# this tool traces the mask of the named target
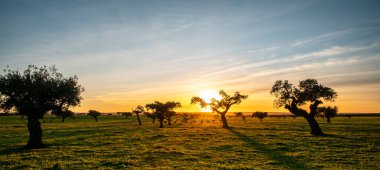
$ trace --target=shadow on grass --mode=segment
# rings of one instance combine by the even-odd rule
[[[293,158],[289,156],[284,155],[284,151],[280,151],[271,149],[271,148],[264,144],[258,142],[248,136],[245,135],[237,131],[232,128],[225,128],[228,130],[234,135],[240,139],[241,140],[245,142],[255,149],[264,154],[271,159],[274,160],[282,165],[292,169],[308,169],[308,167],[302,162],[298,161]]]
[[[10,148],[2,150],[0,150],[0,155],[6,155],[15,154],[29,152],[33,150],[31,149],[26,149],[23,147],[20,147],[16,148]]]

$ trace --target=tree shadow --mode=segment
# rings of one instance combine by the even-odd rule
[[[228,130],[234,135],[240,139],[241,140],[248,144],[256,150],[260,151],[259,152],[264,154],[271,159],[274,160],[282,165],[292,169],[309,169],[304,163],[297,160],[292,157],[284,155],[284,151],[278,150],[274,150],[266,145],[258,142],[248,136],[245,135],[237,131],[232,128],[225,128]]]
[[[0,150],[0,155],[6,155],[15,154],[29,152],[33,150],[31,149],[26,149],[23,147],[19,147],[15,148],[10,148],[2,150]]]

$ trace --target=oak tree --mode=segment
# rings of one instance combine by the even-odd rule
[[[256,111],[258,112],[254,112],[252,115],[252,117],[255,117],[261,120],[259,121],[261,121],[266,117],[268,116],[268,112],[262,112]]]
[[[94,121],[98,122],[98,116],[102,115],[101,114],[101,113],[95,110],[89,110],[87,116],[91,116],[96,120]]]
[[[43,118],[45,114],[51,111],[62,111],[66,110],[70,107],[79,105],[82,98],[80,95],[85,89],[78,84],[78,79],[76,76],[70,77],[65,77],[60,73],[58,73],[55,66],[49,67],[44,66],[39,68],[33,65],[29,65],[27,69],[22,73],[18,71],[13,71],[8,68],[4,70],[4,75],[0,75],[0,109],[7,111],[14,111],[21,115],[27,116],[28,121],[27,125],[29,133],[29,139],[25,148],[40,148],[44,147],[42,140],[42,131],[39,119]]]
[[[228,95],[224,90],[219,90],[219,95],[223,98],[219,100],[212,98],[210,103],[208,103],[203,99],[199,97],[192,97],[191,102],[191,104],[198,104],[202,107],[200,108],[205,108],[210,107],[213,113],[214,112],[215,112],[220,115],[223,125],[224,129],[225,128],[229,127],[227,121],[225,114],[226,115],[231,106],[237,104],[237,105],[241,103],[243,99],[247,99],[249,95],[243,95],[238,91],[237,90],[233,96]]]
[[[336,116],[338,112],[338,108],[336,106],[332,107],[330,106],[326,106],[328,107],[320,107],[318,108],[318,112],[324,117],[327,119],[327,123],[330,123],[331,122],[331,118]]]
[[[157,101],[153,102],[155,103],[147,104],[146,107],[147,109],[151,111],[152,111],[155,116],[155,118],[158,118],[160,122],[160,128],[163,128],[163,123],[165,119],[168,120],[170,126],[171,118],[175,113],[174,110],[176,108],[182,107],[180,103],[172,101],[164,103]]]
[[[143,106],[139,105],[134,109],[133,109],[132,113],[136,114],[138,122],[139,122],[139,125],[142,125],[141,118],[140,120],[140,115],[141,113],[145,113],[145,108]]]
[[[333,101],[337,96],[337,92],[331,88],[318,83],[317,79],[307,79],[299,82],[298,87],[294,86],[286,80],[285,81],[277,80],[273,86],[270,93],[277,98],[274,102],[274,106],[279,107],[277,108],[283,107],[296,116],[301,116],[305,118],[309,124],[311,130],[311,134],[318,135],[323,134],[321,129],[315,118],[318,112],[317,110],[319,105],[323,103],[323,101]],[[309,112],[300,107],[305,105],[309,103]]]

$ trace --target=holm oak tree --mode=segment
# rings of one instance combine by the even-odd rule
[[[8,68],[4,70],[5,74],[0,76],[0,109],[7,111],[14,111],[21,115],[27,116],[28,121],[27,125],[29,133],[29,139],[25,148],[40,148],[44,147],[42,140],[42,131],[39,119],[43,118],[46,113],[50,111],[59,112],[66,111],[70,107],[79,105],[82,98],[80,95],[85,89],[78,84],[78,79],[76,76],[70,77],[65,77],[60,73],[58,73],[55,66],[49,67],[44,66],[39,68],[30,64],[27,69],[22,73],[18,71],[13,71]]]
[[[270,92],[273,95],[277,98],[274,102],[274,105],[279,108],[279,107],[283,107],[296,116],[301,116],[305,118],[309,124],[311,130],[311,134],[318,135],[324,134],[323,133],[319,125],[315,119],[315,117],[318,113],[318,106],[324,102],[322,101],[333,101],[337,96],[337,92],[331,88],[320,85],[316,79],[307,79],[299,82],[298,87],[294,86],[287,81],[277,80],[273,86]],[[300,107],[309,103],[309,112]]]

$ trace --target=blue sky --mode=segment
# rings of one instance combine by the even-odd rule
[[[287,79],[294,83],[307,78],[316,78],[323,84],[335,89],[339,96],[336,102],[342,112],[380,112],[380,15],[380,1],[181,1],[37,1],[1,0],[0,5],[0,67],[10,66],[12,68],[22,70],[29,64],[55,66],[67,76],[78,75],[80,82],[86,89],[82,106],[76,111],[85,111],[91,108],[103,111],[123,111],[135,106],[159,100],[172,100],[181,101],[184,106],[183,110],[196,110],[195,106],[189,106],[189,99],[203,89],[224,89],[231,92],[238,90],[250,96],[248,100],[242,103],[236,110],[249,111],[261,110],[268,111],[281,111],[273,108],[272,103],[274,99],[269,93],[270,88],[276,80]]]

